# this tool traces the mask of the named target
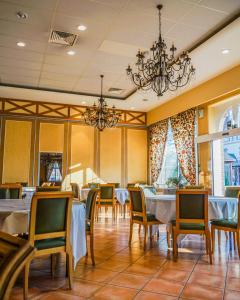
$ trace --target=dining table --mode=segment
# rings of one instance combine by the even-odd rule
[[[31,198],[24,199],[0,199],[0,231],[2,231],[11,234],[17,234],[24,233],[28,232],[30,215]],[[74,268],[76,267],[77,263],[82,257],[86,255],[86,239],[85,220],[86,212],[85,205],[77,201],[73,201],[72,209],[71,228],[71,233],[70,240],[72,248],[73,257],[74,263]]]
[[[172,220],[176,218],[176,195],[172,195],[168,194],[169,195],[156,195],[146,196],[146,208],[148,213],[155,215],[156,218],[164,224],[168,224]],[[208,207],[208,212],[209,220],[214,219],[223,219],[221,218],[229,219],[227,218],[235,219],[237,218],[238,208],[238,198],[234,198],[217,196],[209,196]]]
[[[127,189],[125,188],[116,188],[114,189],[115,193],[115,196],[118,201],[121,205],[124,205],[126,201],[129,197],[129,194]],[[90,188],[84,188],[80,190],[80,199],[82,200],[86,200],[89,192],[90,190]]]

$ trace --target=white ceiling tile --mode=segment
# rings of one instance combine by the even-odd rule
[[[12,58],[22,60],[36,62],[42,62],[43,60],[43,54],[31,51],[28,51],[24,48],[13,49],[5,47],[0,47],[0,57]]]
[[[118,1],[114,0],[90,0],[90,2],[97,3],[105,5],[107,5],[117,8],[121,8],[125,6],[128,2],[130,0],[116,0]]]
[[[14,74],[16,76],[37,77],[35,78],[39,77],[40,73],[40,71],[38,70],[31,70],[23,68],[18,68],[6,66],[1,66],[0,64],[0,74]]]
[[[240,9],[240,1],[238,0],[202,0],[199,5],[207,8],[214,9],[218,11],[226,12],[227,13],[231,13]]]
[[[47,79],[41,78],[39,83],[39,87],[45,88],[67,90],[72,90],[72,87],[73,83],[71,82],[66,82],[58,81],[50,79]]]
[[[225,19],[226,15],[225,13],[212,10],[199,6],[195,6],[191,11],[191,12],[186,15],[182,21],[185,24],[190,26],[204,28],[205,30],[209,30],[209,28],[213,28],[218,25]]]
[[[57,81],[70,82],[72,83],[76,81],[78,77],[77,75],[68,74],[56,73],[43,71],[41,74],[41,80],[52,80]]]
[[[9,69],[18,68],[23,68],[31,70],[40,70],[42,65],[42,63],[38,62],[32,62],[20,60],[12,58],[0,57],[0,67],[3,66],[11,68]]]
[[[93,19],[98,22],[103,22],[110,23],[112,22],[114,17],[117,15],[118,11],[115,7],[106,6],[99,3],[83,0],[59,0],[59,3],[58,7],[57,12],[60,13],[75,17],[86,17]]]
[[[0,79],[3,83],[8,84],[18,85],[23,86],[27,86],[36,87],[38,83],[38,78],[29,77],[19,76],[5,74],[1,74],[0,77]]]
[[[64,67],[61,65],[52,65],[44,64],[43,67],[42,71],[45,72],[49,72],[63,74],[67,75],[78,76],[80,75],[82,71],[81,68],[78,67],[68,66],[65,65]]]
[[[58,1],[59,0],[2,0],[2,2],[6,2],[16,4],[20,7],[26,7],[38,9],[53,10],[55,7]]]

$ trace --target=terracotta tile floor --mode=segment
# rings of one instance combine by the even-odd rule
[[[130,299],[143,300],[160,300],[189,299],[233,300],[240,299],[240,261],[236,252],[222,233],[221,248],[216,244],[216,249],[214,255],[214,265],[209,265],[205,251],[203,239],[198,236],[187,236],[180,242],[179,257],[177,261],[173,261],[171,254],[167,249],[165,230],[165,225],[160,225],[160,238],[155,237],[152,246],[148,245],[148,249],[144,252],[142,247],[143,233],[139,237],[137,225],[135,229],[132,247],[128,248],[129,219],[120,219],[115,224],[109,219],[102,218],[95,226],[95,248],[96,266],[92,268],[90,258],[81,260],[77,266],[74,275],[74,285],[71,291],[67,289],[67,282],[65,278],[65,256],[59,256],[55,278],[50,277],[50,262],[49,257],[36,259],[31,265],[29,299],[60,300],[90,299],[103,300],[126,300]],[[22,299],[22,281],[20,277],[12,293],[11,300]]]

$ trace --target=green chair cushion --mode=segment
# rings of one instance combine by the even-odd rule
[[[211,225],[220,226],[220,227],[233,228],[237,228],[237,224],[238,225],[236,221],[237,220],[227,219],[214,219],[216,220],[212,220],[210,221]]]
[[[103,199],[112,199],[114,194],[114,188],[111,186],[100,186],[100,198]]]
[[[90,224],[88,223],[86,223],[86,231],[90,231]]]
[[[65,243],[65,238],[61,238],[63,237],[59,238],[56,238],[41,240],[35,242],[35,247],[39,250],[52,248],[57,247],[65,246],[66,242]]]
[[[147,214],[147,221],[150,222],[154,221],[158,221],[155,217],[155,215],[149,214]],[[143,221],[143,217],[141,216],[135,215],[134,217],[133,215],[133,220],[142,221]]]
[[[111,201],[107,202],[109,201],[100,201],[100,203],[99,201],[100,205],[107,205],[112,206],[113,204],[113,202]]]
[[[225,192],[225,197],[236,198],[238,197],[238,192],[239,194],[240,187],[226,187]]]
[[[205,225],[201,223],[197,224],[198,223],[180,223],[180,229],[185,230],[203,230],[205,229]],[[176,226],[176,220],[172,220],[171,223],[174,226]]]
[[[131,200],[127,199],[126,198],[125,203],[129,204],[127,203],[130,203],[130,201]]]

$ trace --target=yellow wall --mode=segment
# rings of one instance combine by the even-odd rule
[[[42,152],[52,152],[61,153],[63,152],[64,144],[64,125],[62,124],[40,123],[40,140],[39,151]]]
[[[76,124],[72,124],[71,129],[71,163],[69,168],[70,178],[71,182],[77,182],[80,186],[84,185],[89,182],[93,182],[97,180],[97,176],[94,171],[94,129],[91,127]]]
[[[31,133],[32,123],[29,121],[24,121],[6,120],[5,129],[5,141],[4,145],[3,168],[3,182],[29,182],[30,162],[31,138]]]
[[[233,91],[237,91],[240,87],[240,65],[212,79],[181,95],[176,97],[171,100],[148,112],[147,115],[148,125],[167,118],[178,113],[186,110],[193,107],[198,106],[213,100],[216,98],[221,97]],[[238,92],[240,93],[240,89]]]
[[[127,150],[128,172],[128,182],[147,182],[147,131],[143,130],[129,129],[127,131]]]
[[[112,182],[121,183],[121,128],[109,128],[100,133],[100,177],[103,182]]]

